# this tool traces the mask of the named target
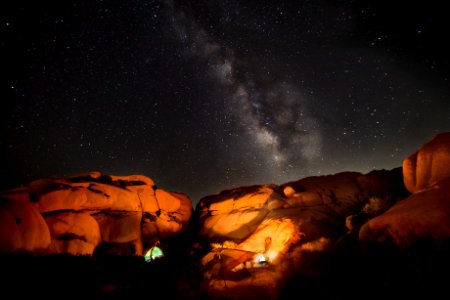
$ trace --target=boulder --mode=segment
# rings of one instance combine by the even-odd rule
[[[426,245],[427,250],[444,248],[450,239],[450,132],[445,132],[435,136],[403,161],[403,173],[404,185],[412,194],[403,200],[398,202],[383,214],[372,219],[365,224],[359,232],[360,242],[364,249],[370,249],[376,246],[394,247],[403,251],[407,251],[420,245]]]
[[[359,235],[361,243],[364,249],[368,249],[377,244],[383,244],[394,245],[401,250],[405,250],[423,244],[437,249],[444,248],[447,242],[450,241],[450,177],[442,180],[428,188],[415,193],[403,200],[398,202],[383,214],[372,219],[362,226]]]
[[[75,255],[92,255],[95,248],[100,243],[101,239],[99,225],[95,219],[89,214],[80,212],[63,212],[44,217],[49,228],[52,240],[50,247],[50,252],[55,253],[67,253]]]
[[[434,136],[430,141],[429,141],[423,145],[415,152],[408,157],[403,162],[403,173],[405,185],[409,191],[413,193],[431,186],[443,179],[450,177],[450,132],[444,132]]]
[[[40,252],[44,251],[50,246],[51,240],[50,233],[45,221],[41,214],[37,210],[28,200],[0,199],[0,253],[23,252]]]

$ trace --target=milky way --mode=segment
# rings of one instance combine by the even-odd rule
[[[437,133],[450,130],[448,46],[442,41],[449,28],[442,3],[395,5],[388,1],[206,1],[136,1],[65,1],[56,5],[50,2],[11,3],[5,8],[4,37],[1,44],[6,59],[0,147],[2,160],[1,179],[2,187],[21,185],[38,178],[66,176],[93,170],[116,175],[142,174],[150,177],[163,188],[187,193],[196,202],[203,196],[238,186],[266,183],[281,183],[306,177],[348,171],[368,172],[374,169],[389,169],[401,166],[402,160]]]
[[[238,57],[231,50],[224,47],[210,38],[205,30],[192,21],[188,19],[182,11],[175,11],[172,3],[170,3],[173,25],[180,41],[185,45],[186,55],[199,59],[202,66],[223,92],[215,101],[224,101],[229,110],[223,111],[224,117],[234,121],[234,125],[242,128],[247,139],[247,148],[254,147],[251,152],[262,152],[264,164],[276,167],[271,173],[279,172],[300,159],[309,162],[321,157],[321,141],[320,126],[308,110],[308,99],[299,92],[292,84],[285,82],[278,82],[274,79],[264,85],[256,83],[250,74],[241,79],[235,75],[237,65],[241,64]]]

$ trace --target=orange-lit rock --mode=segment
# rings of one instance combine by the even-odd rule
[[[144,214],[142,220],[142,236],[149,241],[153,241],[156,237],[159,239],[164,239],[177,233],[183,230],[188,223],[192,213],[192,206],[191,202],[187,196],[181,193],[169,192],[158,189],[155,190],[155,200],[159,209],[154,212]]]
[[[74,255],[85,254],[92,255],[96,245],[97,247],[101,240],[99,225],[95,219],[90,214],[75,212],[64,212],[44,217],[50,231],[52,241],[50,248],[50,252],[55,253],[69,253]]]
[[[366,249],[375,243],[383,243],[394,244],[403,250],[421,243],[427,243],[441,249],[450,238],[450,177],[442,180],[428,189],[415,193],[392,206],[388,211],[381,215],[372,219],[361,228],[360,233],[360,239]]]
[[[169,192],[180,201],[180,207],[177,211],[173,212],[173,213],[180,224],[182,224],[184,228],[185,227],[189,221],[191,217],[193,211],[192,207],[192,203],[188,196],[186,194],[178,192]]]
[[[403,161],[403,170],[405,186],[414,193],[403,200],[396,203],[383,214],[370,220],[361,229],[359,234],[361,243],[366,249],[375,244],[394,245],[400,249],[405,250],[418,244],[425,245],[433,245],[437,248],[441,248],[450,238],[450,131],[436,136],[413,154]]]
[[[394,198],[404,191],[400,168],[390,171],[376,171],[365,174],[354,172],[346,172],[324,176],[309,177],[279,186],[273,185],[265,185],[245,187],[224,191],[217,195],[209,196],[201,199],[196,210],[200,227],[199,233],[202,238],[210,243],[211,251],[205,255],[201,261],[203,267],[204,285],[209,295],[215,298],[225,297],[238,298],[245,294],[248,299],[276,299],[278,290],[294,273],[313,277],[314,268],[304,269],[305,260],[309,260],[308,264],[313,265],[308,257],[312,253],[323,253],[330,250],[333,245],[347,230],[345,226],[345,218],[361,210],[371,197]]]
[[[251,235],[236,247],[238,249],[264,254],[264,259],[272,264],[276,264],[280,261],[281,257],[285,255],[284,251],[289,249],[286,245],[294,239],[296,232],[296,228],[293,222],[288,218],[281,218],[277,219],[265,219],[256,229]]]
[[[295,190],[291,187],[289,186],[285,186],[283,190],[284,195],[289,198],[293,196],[295,194]]]
[[[29,185],[21,188],[1,192],[0,196],[6,199],[0,208],[1,222],[0,249],[2,253],[25,251],[45,250],[51,253],[93,254],[96,248],[107,249],[116,254],[141,254],[145,247],[150,247],[154,242],[177,234],[187,227],[192,211],[192,204],[189,198],[181,193],[171,193],[154,187],[154,182],[149,178],[141,175],[119,176],[104,175],[99,172],[91,172],[67,178],[45,179],[36,180]]]
[[[363,200],[367,197],[366,191],[361,188],[357,180],[363,175],[357,172],[343,172],[334,175],[318,176],[309,177],[283,185],[289,186],[295,190],[294,194],[288,198],[288,203],[294,206],[307,206],[324,205],[326,206],[341,216],[347,215],[359,209]]]
[[[265,209],[260,209],[266,205],[274,191],[270,186],[262,186],[260,187],[247,187],[225,192],[217,197],[206,197],[200,202],[198,207],[201,221],[205,223],[201,228],[201,235],[214,240],[215,237],[221,238],[225,236],[231,239],[242,239],[252,233],[264,219],[269,210]]]
[[[155,194],[156,202],[158,206],[159,209],[170,213],[174,212],[180,209],[181,203],[179,199],[170,193],[160,189],[156,189]]]
[[[40,212],[46,212],[60,210],[106,210],[129,211],[141,211],[141,204],[138,195],[131,190],[120,186],[111,185],[106,183],[90,182],[77,182],[73,183],[67,182],[60,182],[60,186],[56,189],[43,194],[39,198],[35,204]]]
[[[42,251],[48,248],[51,242],[50,233],[45,221],[41,215],[31,204],[28,200],[1,199],[0,204],[0,253]]]
[[[98,223],[102,241],[108,243],[125,243],[141,239],[141,226],[142,212],[111,212],[109,213],[99,213],[92,215]]]
[[[427,188],[441,180],[450,177],[450,132],[444,132],[435,136],[418,150],[412,154],[403,161],[403,172],[405,185],[410,192],[415,192],[425,188]]]

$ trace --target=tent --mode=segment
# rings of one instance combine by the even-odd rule
[[[164,256],[162,249],[155,245],[156,246],[151,247],[147,252],[144,257],[145,261],[148,262],[152,261],[156,259]]]

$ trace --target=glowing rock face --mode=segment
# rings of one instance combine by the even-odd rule
[[[20,199],[16,200],[12,200],[2,199],[0,203],[0,253],[8,253],[13,252],[19,249],[23,251],[42,251],[48,248],[51,242],[51,238],[49,229],[43,217],[33,205],[27,200]]]
[[[70,253],[75,255],[86,254],[92,254],[95,248],[101,242],[101,238],[99,225],[95,219],[90,215],[86,213],[68,212],[62,212],[45,218],[51,234],[52,242],[49,248],[50,252],[57,253]]]
[[[409,191],[413,193],[429,187],[443,179],[450,177],[450,132],[444,132],[433,137],[433,139],[426,143],[418,150],[412,154],[403,161],[403,173],[405,185]]]
[[[156,240],[163,239],[177,234],[187,227],[192,211],[192,204],[189,198],[181,193],[174,193],[155,188],[152,180],[142,175],[120,176],[104,175],[98,172],[90,173],[68,178],[38,180],[23,188],[1,192],[0,196],[5,199],[0,208],[0,215],[5,215],[0,220],[0,228],[9,228],[0,232],[0,253],[44,251],[51,253],[92,254],[99,248],[115,254],[132,254],[141,255],[144,248]],[[127,249],[132,252],[124,252],[120,249]]]
[[[295,272],[301,273],[305,253],[329,251],[335,241],[346,232],[345,217],[359,211],[371,196],[396,197],[394,194],[399,190],[404,191],[400,170],[391,171],[379,171],[363,174],[356,172],[345,172],[325,176],[309,177],[282,185],[265,185],[241,187],[201,199],[197,207],[200,227],[199,233],[202,239],[210,241],[212,250],[201,259],[205,285],[209,294],[233,298],[234,288],[254,289],[259,294],[276,295],[276,289]]]
[[[248,238],[243,241],[237,248],[248,251],[252,251],[256,253],[264,254],[265,260],[272,264],[277,264],[279,260],[280,255],[287,251],[290,243],[297,241],[296,234],[297,229],[293,222],[289,218],[272,219],[268,218],[263,221]]]

